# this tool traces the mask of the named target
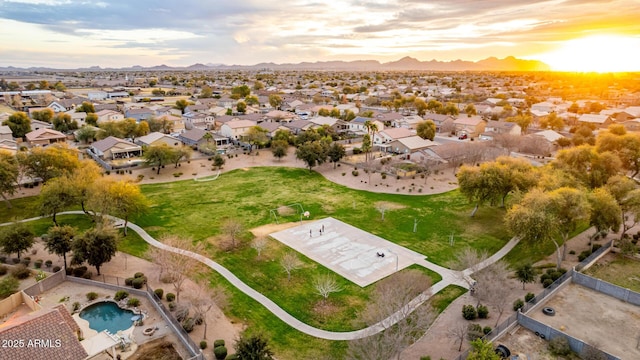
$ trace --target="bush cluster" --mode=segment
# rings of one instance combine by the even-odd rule
[[[172,302],[174,301],[176,297],[174,293],[167,293],[165,297],[168,302]]]
[[[480,304],[477,308],[477,312],[478,318],[483,319],[489,318],[488,317],[489,311],[487,306],[481,305]]]
[[[92,301],[98,298],[98,294],[95,292],[90,292],[86,294],[86,297],[88,301]]]
[[[116,292],[114,298],[115,301],[119,301],[128,297],[129,296],[128,292],[123,290],[120,290]]]
[[[225,346],[225,341],[220,339],[214,341],[214,348],[213,352],[216,359],[219,360],[223,360],[228,357],[227,356],[227,349]]]
[[[464,305],[462,309],[462,315],[464,319],[468,320],[472,320],[476,319],[477,315],[477,313],[476,308],[472,305]]]
[[[11,276],[19,280],[22,280],[27,278],[31,275],[31,271],[24,265],[23,264],[15,267],[11,270]]]
[[[155,295],[157,296],[159,300],[162,300],[164,294],[164,290],[161,288],[159,288],[154,290]]]

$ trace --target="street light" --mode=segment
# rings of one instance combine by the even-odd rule
[[[387,250],[391,253],[395,255],[396,259],[396,272],[398,271],[399,263],[399,259],[398,254],[393,252],[393,251],[388,248]]]

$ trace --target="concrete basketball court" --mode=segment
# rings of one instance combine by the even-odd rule
[[[358,285],[364,287],[407,267],[426,257],[425,256],[333,218],[329,217],[270,234],[274,238],[344,277]],[[384,253],[384,257],[377,255]]]

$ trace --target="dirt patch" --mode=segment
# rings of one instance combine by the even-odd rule
[[[375,203],[375,208],[378,209],[393,210],[397,210],[406,208],[406,206],[401,204],[390,202],[382,201],[380,201]]]
[[[255,235],[253,236],[260,237],[265,237],[274,232],[283,230],[303,224],[309,221],[303,221],[302,223],[298,222],[294,222],[279,224],[268,224],[254,228],[249,231]]]
[[[170,342],[162,339],[158,339],[144,344],[138,347],[136,351],[132,356],[127,359],[131,360],[182,360],[182,357],[178,353]]]

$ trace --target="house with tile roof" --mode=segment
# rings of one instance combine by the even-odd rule
[[[175,137],[159,132],[152,132],[148,134],[135,139],[135,143],[141,146],[145,146],[160,145],[165,144],[172,147],[176,147],[181,145],[181,141]]]
[[[471,138],[475,138],[485,131],[486,123],[481,117],[477,116],[468,117],[464,116],[454,120],[453,124],[455,128],[456,135],[460,136],[464,134]]]
[[[25,137],[29,146],[46,146],[54,143],[66,141],[66,135],[58,131],[52,129],[44,128],[40,128],[40,129],[32,131],[26,134]]]
[[[107,138],[94,142],[88,150],[100,158],[105,160],[109,160],[127,158],[138,157],[142,155],[142,147],[134,143],[118,138],[111,136],[107,137]]]
[[[240,140],[246,133],[250,128],[257,125],[256,121],[246,120],[238,120],[240,119],[230,121],[222,125],[220,129],[220,134],[231,139],[236,140]]]

